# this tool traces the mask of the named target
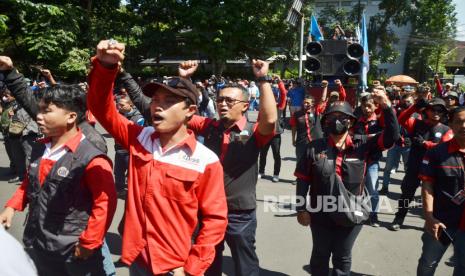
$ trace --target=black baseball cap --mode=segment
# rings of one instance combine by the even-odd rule
[[[186,79],[178,77],[170,77],[166,83],[154,82],[146,84],[143,88],[143,94],[149,97],[152,97],[158,89],[164,89],[176,95],[187,98],[189,98],[196,106],[198,101],[198,93],[197,89],[193,83]]]
[[[325,118],[327,115],[335,112],[339,112],[349,116],[355,119],[357,119],[353,113],[353,109],[348,102],[342,101],[337,101],[332,103],[326,108],[326,109],[322,117],[321,121],[324,122]]]

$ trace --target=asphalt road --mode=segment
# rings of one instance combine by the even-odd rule
[[[298,225],[295,214],[290,208],[289,197],[295,194],[295,187],[291,183],[294,179],[295,157],[294,148],[291,143],[291,136],[290,131],[286,130],[282,137],[281,155],[282,159],[281,181],[277,183],[271,182],[271,177],[265,177],[259,180],[257,186],[257,201],[258,205],[257,214],[258,221],[257,238],[257,251],[260,261],[261,275],[271,276],[290,275],[308,275],[307,271],[312,247],[311,233],[309,228]],[[397,205],[395,201],[400,195],[400,181],[403,176],[402,163],[399,172],[393,175],[390,187],[390,193],[387,197],[383,196],[381,201],[384,207],[379,216],[381,227],[364,226],[355,244],[353,251],[353,263],[352,267],[353,275],[415,275],[417,263],[421,252],[421,238],[423,223],[421,208],[413,208],[406,218],[404,227],[401,231],[395,232],[389,231],[386,227],[392,220]],[[119,198],[117,211],[110,229],[106,237],[114,260],[118,260],[121,253],[120,238],[116,229],[124,211],[124,201]],[[0,204],[4,204],[18,186],[14,184],[8,184],[6,175],[8,162],[4,147],[0,145]],[[16,239],[21,240],[25,213],[16,213],[12,227],[9,231]],[[436,275],[452,275],[452,268],[443,263],[453,254],[450,247],[437,269]],[[226,248],[224,260],[224,275],[234,276],[230,252]],[[272,175],[273,157],[270,149],[265,173]],[[113,139],[106,135],[111,158],[114,158]],[[127,267],[117,267],[117,275],[129,275]],[[250,118],[255,118],[257,114],[251,114]],[[384,167],[383,161],[380,167]]]

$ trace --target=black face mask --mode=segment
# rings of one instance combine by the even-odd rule
[[[350,120],[346,119],[341,121],[338,119],[334,119],[336,120],[329,121],[327,126],[327,130],[328,130],[330,134],[336,135],[340,135],[346,132],[349,128]]]

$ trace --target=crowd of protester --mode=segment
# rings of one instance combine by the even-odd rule
[[[270,76],[266,61],[252,60],[252,69],[256,80],[234,79],[213,76],[205,80],[196,80],[197,61],[185,61],[179,65],[178,76],[144,82],[124,70],[124,45],[113,40],[104,40],[98,44],[87,83],[72,85],[57,82],[49,70],[41,69],[42,81],[32,83],[16,70],[10,57],[0,56],[1,88],[2,98],[0,127],[10,166],[10,183],[20,184],[0,215],[0,224],[10,228],[15,212],[29,207],[23,239],[28,255],[32,258],[39,275],[115,275],[115,270],[104,238],[115,214],[117,197],[125,200],[124,216],[119,228],[122,239],[121,262],[130,267],[130,275],[222,275],[222,261],[225,242],[231,250],[236,275],[259,275],[259,259],[255,249],[256,215],[256,183],[265,173],[267,154],[271,147],[274,163],[271,181],[280,182],[282,134],[289,126],[296,157],[296,196],[304,201],[296,205],[298,223],[311,228],[313,247],[310,266],[313,275],[328,275],[330,257],[333,264],[333,275],[350,275],[351,251],[364,223],[378,228],[379,195],[388,195],[392,175],[398,168],[402,156],[405,171],[397,212],[389,230],[401,230],[417,188],[421,186],[425,224],[422,253],[417,266],[417,275],[432,275],[450,243],[454,245],[454,275],[465,275],[465,236],[464,189],[465,117],[464,96],[459,85],[445,84],[435,75],[433,87],[426,83],[415,86],[382,85],[378,80],[366,91],[358,95],[355,108],[348,103],[346,88],[339,78],[332,83],[325,80],[310,85],[321,86],[322,96],[310,95],[307,82],[302,79],[284,81],[277,75]],[[351,202],[366,199],[350,211],[328,211],[317,208],[319,199],[327,195]],[[108,156],[105,140],[95,128],[96,121],[115,139],[114,165]],[[382,178],[378,179],[384,150],[387,156]],[[258,111],[257,122],[248,119],[248,113]]]

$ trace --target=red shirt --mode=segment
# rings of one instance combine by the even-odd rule
[[[129,151],[129,165],[128,194],[126,202],[121,261],[129,265],[139,257],[153,274],[162,274],[183,266],[185,271],[193,275],[202,275],[212,263],[215,256],[215,246],[223,239],[227,224],[227,208],[223,177],[223,170],[217,156],[196,140],[191,131],[189,137],[177,145],[166,150],[161,147],[158,135],[153,127],[142,127],[130,121],[118,113],[114,104],[112,91],[114,81],[119,69],[107,69],[100,65],[97,59],[93,59],[93,68],[89,76],[90,87],[88,95],[88,107],[101,124],[114,138],[116,142]],[[199,214],[201,214],[201,227],[194,244],[190,240],[199,222]]]
[[[398,118],[399,124],[406,129],[409,134],[413,134],[415,127],[416,122],[420,119],[413,118],[412,116],[413,114],[419,112],[419,111],[415,105],[413,105],[401,112]],[[453,138],[453,134],[452,130],[448,130],[442,137],[440,142],[445,142],[450,140]],[[426,141],[425,140],[424,145],[426,149],[430,149],[437,145],[439,143],[435,143],[430,141]]]
[[[94,201],[86,230],[83,231],[79,239],[80,245],[88,249],[94,249],[99,247],[103,244],[103,239],[111,223],[116,209],[117,199],[112,169],[110,162],[107,158],[100,156],[93,159],[87,166],[81,180],[81,185],[85,186],[90,192]],[[51,144],[46,142],[46,148],[39,166],[39,181],[42,186],[45,179],[50,172],[54,164],[69,151],[75,151],[84,137],[80,130],[79,133],[68,141],[61,147],[51,150]],[[29,182],[26,173],[26,177],[15,193],[5,205],[19,211],[23,211],[28,203],[26,196],[26,192]]]
[[[205,133],[210,124],[214,124],[216,126],[220,125],[220,121],[196,115],[194,115],[188,123],[188,127],[196,133],[201,135]],[[230,142],[231,131],[235,128],[239,130],[244,130],[246,126],[247,120],[246,116],[242,116],[241,119],[236,122],[229,128],[224,131],[223,134],[221,153],[220,160],[223,161],[228,151],[228,147]],[[253,134],[255,137],[256,144],[258,148],[262,148],[272,139],[275,134],[274,132],[266,136],[259,133],[258,129],[258,123],[255,123],[253,127]]]
[[[279,81],[278,86],[278,88],[280,92],[279,98],[279,102],[278,102],[277,106],[279,110],[284,110],[285,106],[286,108],[287,96],[287,91],[283,82],[284,81]]]
[[[328,104],[328,95],[326,99],[326,100],[317,104],[316,108],[315,109],[317,115],[322,114],[324,113]],[[341,86],[338,86],[339,92],[339,97],[338,101],[345,101],[347,96],[345,89],[343,85],[339,85]]]

